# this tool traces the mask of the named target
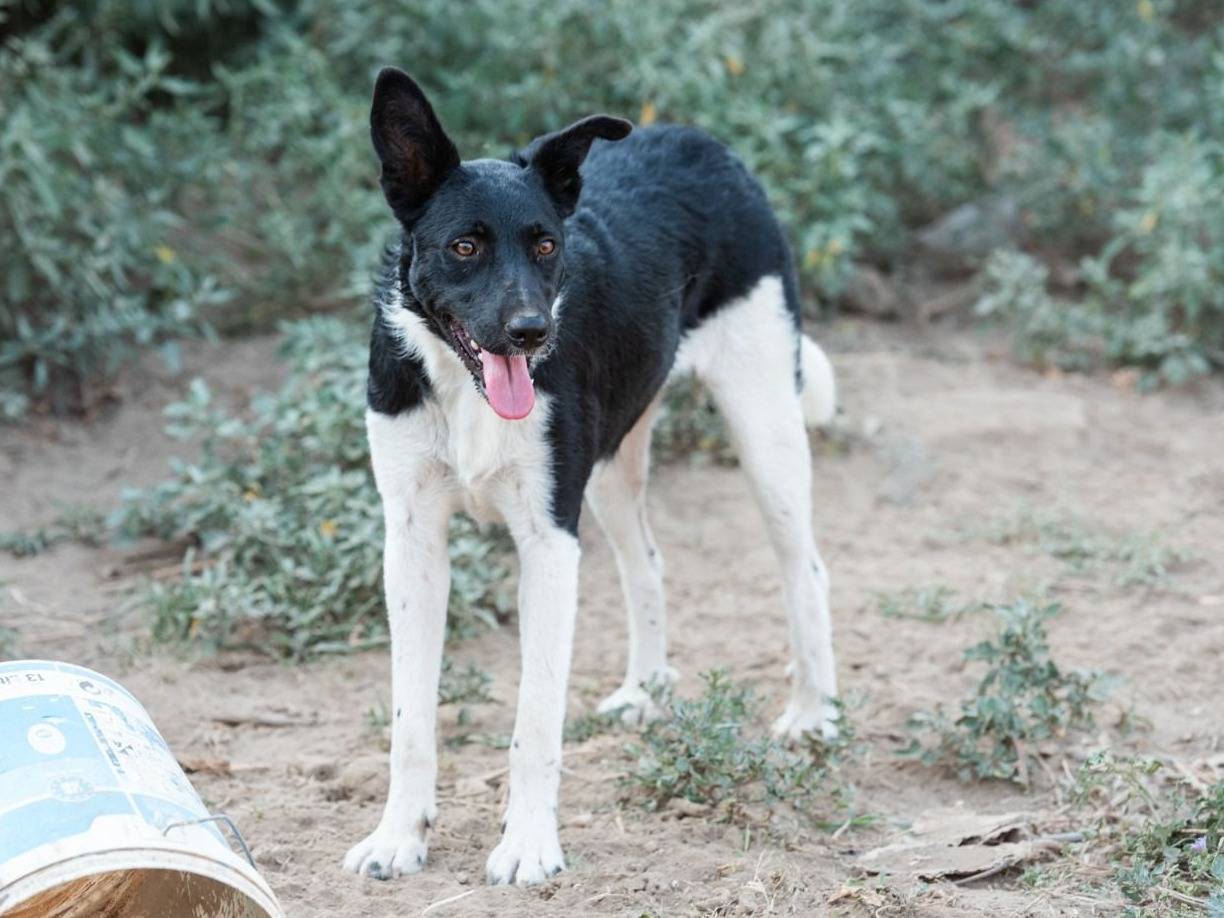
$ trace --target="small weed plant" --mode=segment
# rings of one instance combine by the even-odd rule
[[[755,725],[758,703],[751,689],[734,684],[725,671],[716,670],[703,674],[703,693],[692,700],[669,697],[664,689],[656,691],[656,700],[668,708],[669,717],[650,723],[643,731],[641,745],[633,749],[638,762],[624,781],[631,794],[651,809],[660,809],[673,799],[725,809],[732,816],[751,803],[790,801],[804,809],[820,789],[832,768],[845,756],[853,737],[843,716],[843,733],[834,744],[812,739],[808,749],[793,752],[785,744],[759,732]]]
[[[622,723],[620,715],[617,711],[602,713],[595,711],[589,711],[571,719],[567,719],[564,729],[563,737],[565,742],[570,743],[581,744],[599,735],[614,732],[620,728]]]
[[[17,557],[27,557],[39,554],[58,544],[65,542],[78,542],[90,545],[97,545],[105,537],[106,527],[103,515],[89,508],[73,506],[60,509],[60,514],[52,523],[31,531],[13,531],[0,534],[0,551],[6,551]]]
[[[899,591],[877,594],[876,600],[879,611],[885,618],[906,619],[935,623],[961,619],[965,616],[989,608],[988,604],[975,601],[961,601],[955,591],[945,586],[938,586],[933,588],[907,588]]]
[[[1078,811],[1089,814],[1094,824],[1095,845],[1107,855],[1120,890],[1128,902],[1128,915],[1204,914],[1224,916],[1224,780],[1206,785],[1179,780],[1157,759],[1120,755],[1106,749],[1090,756],[1079,768],[1071,788],[1071,802]]]
[[[1093,725],[1092,706],[1101,699],[1104,683],[1098,673],[1062,669],[1051,657],[1044,623],[1060,611],[1057,605],[1038,606],[1023,600],[995,609],[1003,624],[997,636],[968,648],[963,655],[967,662],[985,664],[986,670],[973,693],[960,703],[958,711],[950,714],[941,707],[912,715],[910,726],[917,736],[903,753],[928,765],[952,767],[961,779],[988,778],[1030,784],[1030,764],[1035,760],[1039,745],[1058,738],[1069,730]]]
[[[1025,511],[996,525],[985,534],[995,544],[1029,547],[1063,562],[1074,573],[1088,573],[1101,569],[1108,570],[1115,585],[1123,587],[1141,586],[1155,589],[1167,587],[1174,571],[1192,560],[1190,553],[1167,546],[1156,534],[1136,532],[1112,534],[1096,530],[1076,520],[1053,514]]]
[[[443,705],[462,705],[487,703],[492,700],[489,690],[492,683],[492,676],[475,664],[470,662],[459,668],[453,658],[448,655],[443,657],[439,688],[439,703]]]
[[[1124,840],[1125,865],[1117,868],[1117,878],[1124,896],[1151,914],[1165,914],[1167,909],[1188,905],[1204,908],[1211,916],[1224,916],[1224,781],[1213,784],[1194,799],[1183,799],[1165,819],[1154,819],[1133,829]]]

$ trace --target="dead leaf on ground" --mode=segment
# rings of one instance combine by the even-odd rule
[[[869,873],[883,873],[926,879],[969,877],[986,872],[1006,869],[1047,850],[1049,846],[1034,837],[1032,814],[1021,812],[997,814],[981,814],[958,808],[940,808],[924,812],[915,822],[906,839],[865,852],[859,859],[858,864]]]
[[[885,898],[875,890],[864,887],[855,887],[843,885],[840,889],[827,899],[826,903],[831,905],[848,900],[855,901],[869,908],[878,908],[886,904]]]
[[[215,757],[185,755],[178,758],[178,763],[186,774],[208,774],[222,776],[227,776],[231,774],[231,766],[228,760]]]
[[[709,815],[711,811],[710,805],[694,802],[682,797],[669,800],[663,816],[677,819],[692,818],[701,818]]]

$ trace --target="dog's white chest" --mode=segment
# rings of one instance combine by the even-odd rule
[[[446,430],[438,442],[444,452],[438,458],[449,468],[465,512],[480,522],[503,520],[513,527],[518,520],[535,517],[536,511],[549,505],[550,463],[545,435],[549,410],[548,399],[541,396],[529,417],[516,422],[500,419],[469,382],[462,387],[439,393],[440,419]]]
[[[448,400],[443,412],[444,422],[447,426],[445,441],[446,454],[441,458],[451,470],[466,513],[484,523],[500,516],[499,498],[504,482],[515,475],[522,443],[513,426],[522,422],[506,422],[499,418],[468,384],[466,393]]]
[[[433,396],[409,427],[417,431],[425,451],[447,468],[463,510],[478,521],[504,520],[513,530],[534,531],[546,525],[551,515],[551,459],[547,436],[551,399],[539,393],[533,411],[523,420],[507,421],[498,416],[476,389],[470,375],[453,352],[424,328],[418,316],[401,307],[397,293],[383,310],[391,327],[397,330],[406,350],[424,362]]]

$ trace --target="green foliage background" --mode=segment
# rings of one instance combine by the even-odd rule
[[[232,331],[357,300],[389,223],[377,190],[365,121],[372,76],[383,63],[401,64],[424,82],[466,156],[495,155],[592,110],[699,124],[732,144],[765,180],[798,248],[809,291],[834,298],[858,261],[897,271],[922,259],[914,231],[958,205],[1001,194],[1018,209],[1025,252],[992,260],[985,311],[1016,321],[1025,355],[1072,365],[1104,358],[1136,364],[1174,382],[1224,364],[1224,112],[1224,9],[1211,0],[1042,0],[762,0],[747,5],[700,0],[558,0],[545,6],[523,0],[172,0],[0,1],[0,410],[18,415],[32,397],[70,411],[89,403],[92,381],[140,346],[211,328]],[[1069,283],[1052,284],[1045,262],[1079,265]]]

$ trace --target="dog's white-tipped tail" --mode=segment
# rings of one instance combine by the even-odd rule
[[[835,416],[837,407],[835,374],[828,357],[818,344],[806,335],[802,335],[800,354],[803,387],[801,395],[805,422],[809,427],[821,427],[829,424]]]

